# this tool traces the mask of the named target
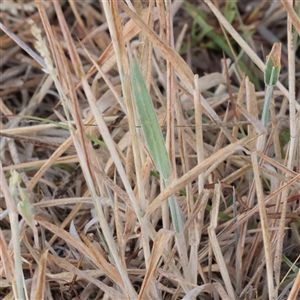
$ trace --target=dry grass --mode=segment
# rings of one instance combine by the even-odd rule
[[[299,111],[299,57],[300,4],[293,8],[289,1],[201,1],[195,2],[169,1],[102,1],[3,1],[1,16],[1,80],[0,93],[1,128],[0,271],[0,299],[290,299],[299,299],[300,200]],[[171,168],[169,178],[163,178],[152,152],[145,140],[143,122],[139,119],[133,91],[140,88],[132,75],[131,55],[137,59],[163,134]],[[280,78],[273,90],[268,127],[261,120],[265,91],[264,80],[265,60],[274,42],[282,44]]]

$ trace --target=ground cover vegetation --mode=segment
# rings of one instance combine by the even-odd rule
[[[71,1],[6,1],[0,3],[1,74],[0,79],[0,147],[1,151],[0,178],[0,299],[229,299],[299,299],[300,275],[299,271],[300,235],[300,174],[299,61],[300,1],[232,1],[228,0],[178,1],[165,0]]]

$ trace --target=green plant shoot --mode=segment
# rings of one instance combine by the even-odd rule
[[[276,84],[278,80],[280,72],[280,67],[281,67],[280,63],[281,53],[281,44],[279,43],[274,43],[274,44],[270,53],[267,57],[266,68],[264,74],[264,80],[266,88],[265,94],[265,98],[262,116],[262,120],[261,118],[262,124],[266,127],[267,125],[269,120],[269,116],[270,104],[273,92],[273,88]]]

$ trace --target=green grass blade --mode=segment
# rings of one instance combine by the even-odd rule
[[[133,91],[138,113],[144,135],[148,149],[152,159],[156,167],[162,176],[165,180],[169,178],[171,171],[171,166],[170,162],[163,137],[158,121],[153,104],[145,83],[141,72],[137,62],[134,58],[131,62],[130,71],[131,69],[131,78]]]
[[[281,50],[282,46],[281,43],[274,43],[274,44],[270,53],[267,57],[266,67],[264,75],[264,81],[266,86],[275,86],[278,80],[280,72],[281,65],[280,61],[281,57]]]
[[[270,104],[273,92],[273,88],[276,84],[278,80],[279,77],[281,64],[280,65],[281,51],[281,47],[282,47],[280,43],[274,43],[274,44],[271,51],[269,56],[267,56],[267,60],[266,67],[264,75],[264,80],[266,88],[264,105],[263,109],[262,118],[262,124],[266,127],[268,123],[269,117]]]

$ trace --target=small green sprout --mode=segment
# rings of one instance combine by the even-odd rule
[[[264,105],[263,109],[262,118],[261,120],[263,125],[266,127],[268,123],[269,119],[269,114],[271,98],[272,98],[273,88],[276,84],[278,80],[280,71],[281,63],[280,65],[281,51],[281,43],[274,43],[274,44],[270,53],[267,57],[266,67],[264,75],[264,80],[266,88]]]

